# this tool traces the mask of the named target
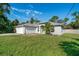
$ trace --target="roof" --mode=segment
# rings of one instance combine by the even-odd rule
[[[54,22],[50,22],[52,26],[53,25],[62,25],[62,23]],[[44,23],[40,23],[40,24],[44,24],[48,22],[42,22]]]
[[[40,23],[34,24],[27,23],[25,24],[20,24],[15,27],[26,27],[31,26],[29,27],[34,27],[43,26],[41,25],[45,26],[45,24],[44,23],[38,24]],[[52,25],[57,26],[61,26],[63,24],[59,23],[50,22],[51,24]]]
[[[50,22],[52,26],[53,25],[55,26],[58,25],[56,26],[61,26],[62,24],[63,23],[58,23]]]
[[[29,26],[34,27],[41,26],[41,24],[31,24],[28,23],[24,24],[20,24],[15,27],[25,27]]]

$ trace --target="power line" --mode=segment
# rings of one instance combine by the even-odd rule
[[[75,3],[73,3],[72,6],[65,17],[66,18],[70,13],[74,7],[75,5]]]

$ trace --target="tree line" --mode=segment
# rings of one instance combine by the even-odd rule
[[[10,4],[6,3],[0,3],[0,33],[11,33],[15,32],[15,28],[18,24],[29,23],[34,24],[42,22],[41,21],[33,17],[30,18],[30,20],[28,20],[25,22],[20,22],[18,21],[20,20],[16,19],[12,21],[9,19],[7,19],[9,18],[5,15],[8,14],[10,15],[11,11],[10,13],[11,8]],[[47,30],[46,31],[46,33],[50,33],[51,29],[53,28],[50,22],[58,23],[62,23],[62,27],[66,29],[79,29],[79,12],[77,11],[75,12],[74,12],[70,15],[73,17],[72,20],[75,20],[70,22],[70,23],[67,22],[71,19],[68,18],[61,19],[60,20],[58,16],[53,16],[47,21],[49,22],[45,22],[45,26],[43,26],[43,29]]]

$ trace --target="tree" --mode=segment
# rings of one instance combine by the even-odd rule
[[[5,14],[6,13],[8,13],[9,15],[10,11],[10,5],[7,3],[0,3],[0,24],[4,24],[7,23],[7,19],[5,18],[7,18]]]
[[[53,16],[49,21],[54,22],[58,22],[56,21],[60,18],[57,16]]]
[[[31,21],[25,21],[28,23],[34,24],[35,23],[39,23],[41,21],[37,19],[34,19],[33,17],[29,20]]]
[[[17,26],[19,24],[19,20],[18,19],[14,19],[16,20],[12,21],[12,24],[13,26]]]
[[[64,18],[64,23],[66,23],[69,19],[70,18]]]
[[[72,15],[75,20],[79,20],[79,12],[77,11],[75,12],[73,12]]]
[[[12,28],[13,30],[11,23],[11,22],[6,16],[5,20],[7,21],[4,21],[4,19],[0,19],[1,20],[3,21],[0,21],[0,33],[3,32],[1,33],[12,32]]]
[[[10,14],[10,5],[7,3],[0,3],[0,15],[4,15],[4,13],[6,13]]]
[[[37,19],[36,18],[35,22],[38,23],[41,21]]]
[[[6,27],[9,23],[9,21],[7,17],[6,18],[6,14],[10,14],[10,5],[7,3],[0,3],[0,29],[3,29],[0,31],[5,32],[6,32]]]
[[[75,19],[73,27],[76,29],[79,29],[79,12],[77,11],[73,13],[72,14],[73,18]]]
[[[7,19],[6,28],[6,30],[5,28],[6,33],[12,33],[13,31],[13,27],[10,20]]]
[[[15,32],[15,27],[19,24],[19,20],[18,19],[14,19],[16,20],[12,21],[13,32]]]
[[[30,19],[30,23],[33,24],[35,21],[33,17]]]
[[[46,34],[50,34],[51,30],[51,26],[50,22],[46,22],[45,25],[45,30]]]
[[[74,24],[75,29],[79,29],[79,19],[75,21]]]
[[[29,23],[28,19],[26,22],[27,23]]]

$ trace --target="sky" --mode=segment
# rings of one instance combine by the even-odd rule
[[[32,17],[36,18],[42,22],[46,22],[47,21],[53,16],[59,16],[59,19],[64,19],[67,14],[69,15],[67,16],[70,20],[71,22],[72,20],[71,12],[72,13],[76,11],[79,11],[79,4],[76,3],[75,5],[69,14],[68,13],[70,9],[71,9],[73,4],[71,3],[10,3],[11,7],[11,13],[12,14],[8,15],[9,19],[14,20],[14,19],[18,19],[20,22],[24,22],[30,19],[30,17]]]

